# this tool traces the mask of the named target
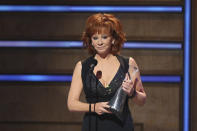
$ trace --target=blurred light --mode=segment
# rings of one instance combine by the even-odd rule
[[[191,0],[185,0],[185,4],[184,25],[184,57],[184,80],[183,103],[184,107],[183,108],[183,131],[189,131],[190,129],[190,97],[190,40],[191,42],[190,38],[191,34],[190,35],[191,29],[191,17],[190,19],[191,11]]]
[[[10,75],[6,74],[4,75],[0,75],[0,81],[6,81],[21,82],[70,82],[72,80],[72,76],[68,75],[25,75],[13,74],[15,75],[9,74]]]
[[[0,47],[46,47],[59,48],[57,47],[63,48],[61,47],[66,48],[81,47],[82,47],[82,42],[78,41],[0,41]]]
[[[124,44],[124,48],[132,48],[147,49],[182,49],[182,44],[180,43],[172,43],[156,42],[150,42],[152,43],[148,42],[127,42]]]
[[[0,81],[5,81],[22,82],[71,82],[72,78],[72,76],[70,75],[35,75],[31,74],[33,75],[13,74],[15,75],[11,74],[3,74],[5,75],[0,75]],[[141,76],[143,82],[164,82],[166,83],[170,82],[174,82],[176,83],[181,82],[181,77],[179,76]]]
[[[81,48],[83,46],[82,42],[78,41],[0,41],[0,47],[41,47],[58,48],[77,48],[75,47]],[[123,47],[126,48],[131,48],[148,49],[182,49],[182,44],[180,43],[173,43],[155,42],[126,42]]]
[[[160,82],[164,83],[162,82],[167,83],[177,83],[181,82],[181,77],[179,76],[141,76],[142,82]]]
[[[0,5],[0,11],[3,12],[182,12],[182,7],[180,6],[76,6],[58,5]]]

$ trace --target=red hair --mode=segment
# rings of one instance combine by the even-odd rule
[[[118,54],[124,43],[126,41],[125,34],[122,29],[122,26],[119,20],[111,14],[103,14],[100,13],[96,14],[89,16],[86,22],[85,30],[82,35],[83,46],[87,48],[89,53],[92,54],[96,54],[96,52],[93,46],[92,45],[91,37],[96,33],[102,33],[103,29],[109,33],[115,41],[114,40],[114,44],[112,44],[111,53],[115,55],[116,54]]]

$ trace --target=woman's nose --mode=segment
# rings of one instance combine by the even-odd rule
[[[104,42],[100,39],[98,42],[99,45],[102,45],[103,43]]]

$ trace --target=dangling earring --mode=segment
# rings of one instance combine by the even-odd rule
[[[115,43],[114,39],[112,42],[112,45],[116,44]]]

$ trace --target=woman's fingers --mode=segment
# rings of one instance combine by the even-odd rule
[[[97,114],[102,115],[104,113],[112,113],[108,110],[110,107],[108,104],[108,102],[98,102],[100,103],[96,103],[96,110],[97,108],[96,112]]]
[[[128,95],[129,91],[127,89],[123,88],[122,87],[123,91],[125,91]]]
[[[110,108],[110,105],[109,107],[108,102],[104,102],[104,107],[106,108]]]
[[[102,110],[103,113],[112,113],[104,108]]]
[[[133,82],[129,80],[130,81],[124,81],[122,84],[122,86],[128,88],[132,88],[133,86]]]
[[[130,80],[127,80],[123,81],[122,85],[122,89],[129,95],[131,95],[134,89],[133,90],[134,86],[132,80],[128,79]],[[127,77],[128,77],[128,76],[127,75]]]
[[[103,105],[104,112],[108,113],[112,113],[108,110],[110,107],[108,104],[108,102],[104,102],[104,107]]]

